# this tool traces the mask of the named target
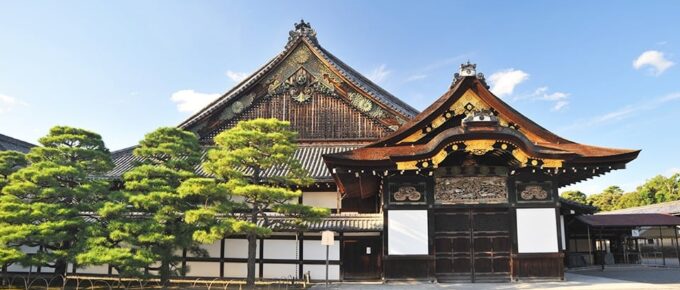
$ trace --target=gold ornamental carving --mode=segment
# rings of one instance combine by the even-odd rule
[[[422,194],[419,192],[417,190],[414,186],[401,186],[397,191],[393,193],[393,197],[395,201],[403,202],[408,200],[409,201],[414,202],[418,201],[422,198]]]
[[[542,186],[538,185],[527,185],[524,189],[520,194],[521,198],[524,200],[530,200],[534,199],[539,200],[544,200],[548,198],[548,193]]]
[[[437,204],[483,203],[504,203],[508,202],[508,191],[505,177],[490,176],[492,177],[470,176],[472,177],[441,177],[436,179],[434,197]]]

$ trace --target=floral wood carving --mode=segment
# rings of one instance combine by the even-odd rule
[[[394,200],[402,202],[407,200],[410,201],[419,201],[423,195],[419,192],[418,192],[414,186],[401,186],[397,191],[393,193],[393,196]]]
[[[337,95],[333,86],[329,81],[319,81],[311,74],[304,69],[300,69],[289,77],[286,81],[282,83],[275,79],[268,87],[268,93],[273,96],[285,95],[290,97],[299,103],[304,103],[311,100],[313,94],[320,93],[332,96],[337,96]]]
[[[524,189],[520,194],[521,198],[524,200],[530,200],[534,199],[539,200],[544,200],[548,198],[548,193],[542,186],[538,185],[527,185]]]
[[[436,179],[435,190],[435,202],[441,204],[472,203],[500,203],[508,201],[508,193],[506,183],[506,178],[502,177],[486,177],[475,176],[471,177],[442,177]]]

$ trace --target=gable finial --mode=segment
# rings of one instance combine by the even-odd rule
[[[451,85],[451,88],[459,81],[467,77],[475,77],[483,83],[488,88],[490,87],[486,83],[485,78],[483,73],[477,73],[476,68],[476,64],[470,62],[469,58],[466,62],[460,65],[459,72],[455,73],[453,81]]]
[[[311,27],[311,23],[310,22],[306,22],[301,18],[300,22],[294,24],[294,30],[289,31],[289,42],[290,42],[299,37],[305,37],[310,40],[314,42],[316,42],[316,34],[315,30]]]

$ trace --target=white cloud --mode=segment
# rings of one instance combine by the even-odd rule
[[[177,104],[177,109],[181,112],[185,112],[194,113],[198,111],[220,96],[220,94],[213,94],[203,93],[197,92],[193,90],[181,90],[172,94],[170,99]]]
[[[558,111],[566,107],[569,103],[568,101],[557,101],[554,105],[552,109],[554,111]]]
[[[654,110],[666,103],[677,100],[680,100],[680,92],[676,92],[652,99],[643,103],[633,104],[628,105],[616,110],[588,119],[578,121],[564,128],[566,130],[578,128],[590,127],[606,123],[620,121],[641,112]]]
[[[369,79],[376,83],[380,83],[380,82],[384,81],[391,72],[391,71],[386,69],[386,65],[382,64],[369,73],[367,76]]]
[[[495,94],[500,97],[507,96],[512,94],[516,86],[525,81],[529,78],[529,74],[525,72],[520,70],[511,69],[496,72],[491,75],[489,79],[492,84],[491,91]]]
[[[559,111],[567,107],[569,103],[569,94],[567,93],[556,91],[558,92],[550,92],[548,86],[538,88],[532,93],[527,95],[514,97],[514,100],[519,100],[523,99],[536,100],[542,101],[553,102],[552,111]]]
[[[644,67],[649,67],[652,73],[657,76],[661,74],[666,70],[675,64],[675,63],[665,58],[663,53],[659,51],[653,50],[649,50],[642,53],[637,59],[633,61],[633,67],[638,70]]]
[[[424,74],[414,74],[416,75],[412,75],[405,79],[407,80],[404,80],[408,82],[412,81],[415,81],[424,79],[428,76]]]
[[[0,94],[0,114],[8,112],[14,108],[20,106],[27,106],[28,104],[14,97],[8,96],[9,95]]]
[[[236,72],[229,70],[224,74],[228,77],[228,78],[232,80],[233,82],[238,83],[244,80],[248,75],[247,73],[243,72]]]
[[[665,175],[670,176],[674,175],[675,174],[680,174],[680,168],[676,167],[672,167],[674,168],[669,168],[665,173]]]

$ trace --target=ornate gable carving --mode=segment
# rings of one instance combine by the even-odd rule
[[[232,126],[240,120],[256,118],[277,118],[290,121],[295,129],[300,133],[299,139],[359,139],[364,140],[380,138],[395,130],[403,121],[397,116],[384,109],[370,98],[357,91],[325,65],[304,43],[300,43],[283,61],[250,90],[243,93],[221,108],[220,111],[192,128],[204,140],[209,140],[220,132]]]

